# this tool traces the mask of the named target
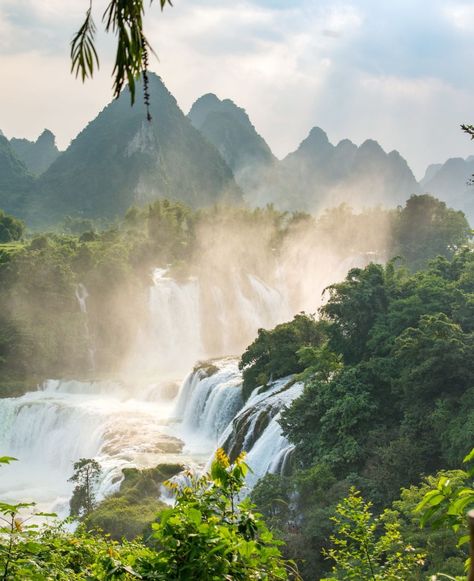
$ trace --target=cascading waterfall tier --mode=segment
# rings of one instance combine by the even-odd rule
[[[175,410],[175,417],[182,421],[180,434],[188,449],[198,448],[209,451],[208,467],[217,447],[223,447],[233,461],[242,451],[247,453],[247,462],[252,470],[247,479],[247,486],[252,487],[258,479],[267,473],[283,473],[288,469],[293,447],[283,435],[278,421],[282,410],[303,393],[303,384],[288,377],[271,383],[266,390],[259,388],[255,390],[244,406],[242,395],[242,379],[237,360],[226,359],[200,365],[187,377],[180,391]]]
[[[154,466],[161,462],[181,462],[182,441],[171,435],[167,422],[172,405],[169,401],[152,401],[149,388],[137,396],[124,386],[115,382],[49,381],[34,392],[27,393],[21,397],[0,399],[0,449],[3,454],[16,457],[19,461],[3,468],[0,483],[0,498],[5,501],[36,501],[42,510],[53,510],[65,517],[73,485],[67,482],[72,473],[73,463],[81,458],[94,458],[99,461],[102,471],[98,493],[99,499],[119,487],[123,467],[139,467]]]
[[[40,510],[54,511],[63,516],[67,515],[72,486],[67,480],[72,474],[73,463],[82,458],[94,458],[101,464],[102,472],[97,493],[99,499],[117,490],[122,478],[122,469],[126,467],[147,467],[170,462],[195,466],[208,464],[218,446],[223,446],[233,458],[242,451],[248,452],[247,461],[252,470],[247,482],[250,488],[266,472],[281,472],[293,448],[282,434],[278,421],[282,409],[301,393],[302,385],[285,379],[272,383],[264,393],[256,389],[244,405],[242,395],[242,379],[236,359],[222,359],[199,364],[185,380],[175,398],[170,400],[169,381],[135,388],[113,381],[84,382],[73,380],[49,380],[35,391],[16,398],[0,398],[0,449],[2,454],[15,456],[19,461],[3,468],[0,483],[0,498],[5,502],[36,501]]]
[[[293,447],[283,434],[279,422],[281,412],[303,393],[303,384],[288,377],[274,382],[263,392],[261,387],[254,390],[247,402],[229,425],[221,438],[220,445],[233,460],[243,451],[247,453],[246,461],[251,469],[247,477],[247,484],[250,488],[263,476],[267,473],[285,473],[292,453]]]
[[[179,393],[175,410],[175,417],[180,423],[179,433],[187,444],[187,448],[201,449],[202,453],[207,454],[216,447],[220,437],[243,404],[242,391],[242,378],[238,368],[238,361],[234,359],[224,359],[199,364],[185,380]]]
[[[276,284],[272,286],[254,274],[231,271],[224,280],[215,280],[197,276],[178,281],[172,277],[166,269],[155,269],[153,273],[153,284],[149,292],[149,308],[150,318],[148,328],[142,331],[127,366],[127,370],[154,373],[183,376],[197,361],[241,352],[255,337],[259,328],[270,328],[291,318],[292,312],[284,291]]]

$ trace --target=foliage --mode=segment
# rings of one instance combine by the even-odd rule
[[[22,221],[18,219],[13,216],[7,214],[2,210],[0,210],[0,243],[6,243],[14,241],[20,240],[24,232],[25,225]]]
[[[408,266],[413,270],[426,266],[427,261],[434,256],[440,255],[448,258],[453,256],[454,252],[469,240],[471,233],[470,227],[463,213],[446,207],[445,203],[427,194],[412,196],[407,202],[404,208],[399,210],[394,225],[394,237],[396,241],[393,254],[400,254],[405,258]]]
[[[304,393],[282,412],[280,422],[284,433],[295,446],[292,476],[285,479],[277,477],[266,485],[266,478],[257,488],[258,504],[275,530],[281,531],[291,557],[307,560],[302,567],[305,577],[326,572],[319,556],[328,550],[326,540],[331,534],[329,515],[351,486],[360,488],[378,511],[394,502],[392,516],[408,541],[429,553],[424,568],[412,579],[424,579],[423,575],[445,570],[457,575],[463,559],[462,549],[457,549],[455,536],[439,531],[420,532],[418,528],[420,516],[410,514],[434,479],[419,484],[423,475],[454,469],[462,458],[464,443],[474,437],[474,391],[472,295],[474,291],[474,253],[462,248],[450,259],[439,257],[431,261],[426,268],[412,274],[394,261],[384,266],[370,264],[364,269],[350,270],[346,280],[330,287],[328,301],[321,311],[325,337],[318,346],[302,346],[298,351],[299,378],[305,382]],[[282,500],[293,499],[287,511],[272,510]],[[268,365],[264,371],[269,377],[275,367]],[[267,353],[273,353],[270,339],[265,347]]]
[[[127,468],[123,470],[123,479],[118,492],[104,499],[83,519],[88,530],[98,531],[108,535],[115,540],[125,538],[131,540],[139,536],[149,534],[150,524],[156,520],[157,515],[165,506],[161,501],[157,500],[160,496],[162,483],[181,471],[183,467],[179,465],[169,464],[163,464],[156,467],[142,470],[134,468]]]
[[[429,195],[412,195],[403,209],[399,209],[394,224],[394,238],[396,242],[392,253],[402,255],[406,260],[407,264],[413,270],[425,266],[429,259],[438,255],[448,258],[452,256],[454,252],[468,241],[471,235],[470,227],[463,213],[446,207],[445,203]]]
[[[462,441],[456,428],[462,416],[465,430],[472,430],[472,413],[469,408],[474,376],[472,326],[467,312],[471,300],[473,253],[462,250],[450,261],[438,257],[426,270],[411,275],[391,262],[385,267],[374,265],[351,271],[345,281],[331,287],[329,301],[320,311],[327,322],[328,349],[343,358],[344,366],[324,380],[313,377],[307,380],[303,395],[282,416],[282,425],[285,432],[296,445],[300,461],[305,468],[322,461],[329,463],[342,479],[354,471],[362,476],[377,501],[385,504],[393,500],[401,487],[415,483],[423,473],[432,473],[444,467],[453,468],[462,456]],[[412,458],[408,466],[405,460],[407,454]]]
[[[175,485],[177,506],[162,513],[160,522],[154,525],[154,538],[162,548],[153,566],[163,575],[157,578],[183,580],[193,578],[207,580],[216,579],[273,580],[290,578],[291,564],[283,561],[278,547],[279,543],[274,538],[248,500],[238,501],[247,469],[242,456],[231,465],[224,452],[219,449],[210,469],[210,478],[195,478],[192,474],[188,474],[189,481],[183,486]]]
[[[290,499],[288,482],[276,474],[269,473],[259,480],[251,492],[251,497],[258,509],[263,515],[267,524],[274,530],[278,530],[280,527],[285,528],[285,524],[289,521],[291,512],[290,507]]]
[[[425,564],[419,575],[412,581],[424,581],[432,576],[436,575],[441,571],[448,571],[452,575],[463,575],[468,552],[466,546],[459,545],[460,538],[463,534],[461,528],[456,532],[449,527],[441,526],[427,522],[421,526],[421,522],[424,516],[423,510],[416,510],[427,493],[435,489],[441,478],[449,480],[454,489],[461,490],[466,484],[466,473],[461,470],[452,470],[450,471],[442,471],[432,476],[425,477],[420,484],[411,486],[401,490],[399,499],[395,500],[391,507],[394,516],[400,524],[400,529],[405,541],[426,553]]]
[[[371,263],[365,269],[355,268],[350,270],[344,282],[328,286],[329,300],[321,309],[321,315],[334,323],[331,328],[331,339],[330,346],[337,352],[343,353],[345,363],[351,363],[361,359],[364,353],[370,332],[378,316],[386,311],[388,304],[387,292],[389,285],[388,278],[391,274],[391,269],[386,269],[381,265]]]
[[[76,484],[70,502],[70,512],[71,516],[87,516],[94,508],[96,504],[95,493],[94,489],[101,474],[101,468],[99,463],[93,459],[83,458],[74,463],[74,473],[68,480]]]
[[[332,517],[337,531],[330,537],[333,547],[326,552],[327,557],[334,562],[331,580],[346,580],[350,579],[359,580],[402,581],[413,577],[414,573],[424,564],[424,555],[405,543],[401,535],[399,522],[391,522],[389,513],[385,513],[380,517],[374,517],[370,509],[372,503],[364,501],[359,492],[355,488],[351,488],[349,496],[336,506],[336,514]]]
[[[143,26],[143,19],[145,8],[143,0],[110,0],[103,17],[106,32],[113,32],[117,37],[117,48],[114,69],[114,96],[118,98],[125,83],[128,83],[132,105],[135,98],[135,79],[142,74],[146,80],[148,65],[148,55],[151,47],[144,33]],[[95,41],[96,27],[92,15],[92,1],[82,25],[73,38],[71,45],[71,61],[72,71],[84,81],[88,77],[92,77],[95,67],[99,65],[99,59],[95,47]],[[162,10],[167,4],[172,5],[170,0],[159,0]],[[145,103],[149,97],[145,91]]]
[[[285,543],[281,550],[286,557],[295,560],[303,579],[311,580],[327,571],[328,563],[323,554],[323,549],[328,549],[328,540],[333,528],[330,519],[337,501],[347,493],[349,487],[344,483],[338,483],[334,475],[327,466],[322,464],[303,470],[298,470],[286,478],[276,474],[267,474],[257,483],[251,493],[251,497],[269,525]]]
[[[451,529],[458,537],[458,547],[467,547],[469,540],[466,515],[468,511],[474,509],[474,488],[472,484],[472,478],[474,474],[474,468],[472,465],[465,470],[459,471],[453,479],[450,474],[442,475],[432,485],[431,489],[427,491],[417,506],[416,511],[421,514],[421,526],[431,525],[434,529]],[[474,457],[474,449],[462,460],[466,464],[472,464]],[[467,559],[466,566],[468,567],[471,559]]]
[[[238,497],[247,468],[241,457],[231,466],[223,451],[219,451],[208,475],[199,478],[189,475],[189,482],[181,488],[176,488],[176,506],[161,513],[159,521],[153,525],[152,542],[153,548],[145,546],[141,541],[117,543],[99,535],[90,535],[82,525],[74,532],[70,532],[61,524],[30,525],[18,515],[31,505],[20,504],[13,506],[0,503],[0,517],[6,525],[0,528],[0,573],[3,579],[18,579],[71,581],[85,579],[92,581],[141,579],[145,580],[182,581],[194,578],[202,580],[234,579],[239,580],[271,580],[299,578],[291,563],[281,559],[279,545],[248,501],[239,502]],[[129,483],[132,488],[144,480],[134,473]],[[161,474],[170,473],[170,467],[160,467]],[[1,458],[0,463],[7,463],[11,458]]]
[[[302,347],[316,347],[322,344],[324,336],[324,325],[316,321],[313,316],[302,313],[295,317],[292,322],[280,324],[272,330],[259,329],[257,338],[244,352],[239,363],[239,368],[243,370],[243,390],[244,398],[248,398],[251,392],[258,386],[266,387],[269,382],[294,373],[303,372],[304,365],[300,360],[298,353]]]

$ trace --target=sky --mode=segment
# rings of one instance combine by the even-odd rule
[[[387,152],[395,148],[405,157],[419,179],[429,163],[443,162],[450,157],[474,155],[474,144],[458,129],[461,122],[474,122],[474,2],[450,0],[351,0],[176,0],[161,13],[157,0],[147,9],[146,32],[160,60],[153,59],[151,67],[163,80],[186,114],[197,97],[210,91],[245,108],[256,128],[279,158],[296,149],[314,125],[324,128],[333,144],[346,137],[359,144],[368,138],[376,139]],[[107,1],[93,0],[101,67],[94,79],[83,84],[70,74],[69,45],[73,33],[80,25],[90,0],[0,0],[0,127],[7,137],[36,138],[45,127],[53,131],[61,148],[66,148],[71,139],[111,100],[114,39],[101,32],[101,17]]]

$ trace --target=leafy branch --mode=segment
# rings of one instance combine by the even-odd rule
[[[96,28],[92,15],[92,3],[87,11],[84,22],[75,35],[71,43],[71,72],[75,73],[76,78],[80,75],[83,83],[87,77],[92,77],[94,70],[94,62],[99,68],[99,59],[94,45]]]
[[[102,18],[107,33],[113,33],[117,38],[117,44],[115,60],[113,71],[113,94],[115,99],[119,97],[125,84],[128,83],[132,106],[135,101],[137,79],[142,77],[144,86],[144,102],[147,109],[147,118],[151,119],[149,109],[150,101],[148,77],[149,59],[149,54],[154,52],[144,33],[143,23],[145,12],[144,0],[110,0]],[[91,0],[83,23],[71,41],[71,71],[84,82],[86,78],[92,78],[96,67],[99,68],[99,58],[95,46],[96,27],[92,14],[92,0]],[[162,11],[166,5],[172,6],[171,0],[158,0]]]
[[[462,130],[466,133],[471,136],[471,139],[474,139],[474,125],[466,124],[462,124],[461,127]]]
[[[471,137],[471,140],[474,139],[474,125],[470,124],[461,124],[461,129]],[[473,184],[474,186],[474,176],[470,176],[472,177],[468,180],[468,185],[472,186]]]

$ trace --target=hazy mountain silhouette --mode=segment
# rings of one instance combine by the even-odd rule
[[[57,159],[60,154],[55,142],[55,137],[53,133],[46,128],[35,142],[22,138],[11,138],[10,145],[17,156],[24,164],[31,174],[35,175],[39,175],[46,171],[53,162]]]
[[[277,159],[264,139],[259,135],[245,111],[230,100],[207,94],[197,100],[186,117],[159,77],[150,74],[150,84],[152,121],[147,123],[145,107],[140,103],[131,108],[127,92],[104,108],[71,143],[66,151],[59,155],[52,132],[45,130],[35,143],[21,138],[9,141],[0,134],[0,207],[28,219],[30,223],[42,226],[60,222],[68,215],[96,218],[111,218],[123,214],[132,204],[142,204],[164,197],[185,202],[193,207],[201,207],[224,201],[240,202],[243,198],[254,207],[273,203],[278,209],[316,212],[344,202],[357,209],[377,205],[392,207],[403,204],[414,192],[427,191],[453,207],[464,211],[474,221],[474,189],[466,184],[474,171],[474,157],[466,159],[455,158],[429,167],[419,185],[405,159],[396,151],[386,152],[376,141],[369,139],[358,146],[346,138],[334,146],[321,128],[314,127],[296,150],[281,160]],[[30,174],[41,174],[35,181]]]
[[[403,203],[410,195],[419,191],[419,187],[415,178],[405,159],[396,151],[386,153],[376,141],[368,140],[358,147],[348,139],[341,140],[335,147],[329,140],[325,132],[320,127],[314,127],[295,152],[291,153],[276,165],[266,187],[260,188],[260,197],[253,201],[257,204],[274,203],[283,210],[298,210],[315,211],[345,202],[356,208],[378,205],[393,207]]]
[[[67,214],[109,218],[122,214],[133,204],[139,204],[164,197],[185,202],[194,207],[206,206],[222,200],[239,201],[242,193],[234,181],[232,172],[217,151],[192,125],[177,105],[176,101],[156,75],[150,75],[151,108],[152,122],[147,122],[144,106],[139,103],[131,107],[127,90],[119,99],[109,104],[72,142],[68,148],[38,180],[34,214],[47,217],[52,222]],[[142,89],[139,84],[137,94]]]
[[[474,172],[474,156],[471,156],[466,159],[460,158],[450,158],[443,164],[433,164],[428,167],[424,177],[420,183],[423,190],[446,202],[450,206],[463,211],[472,224],[474,221],[474,186],[469,183]]]
[[[239,107],[230,99],[220,100],[215,94],[206,94],[198,99],[193,105],[188,115],[192,123],[217,149],[234,173],[236,180],[250,198],[255,188],[260,186],[262,181],[266,179],[266,171],[277,161],[270,148],[252,124],[245,110]]]

